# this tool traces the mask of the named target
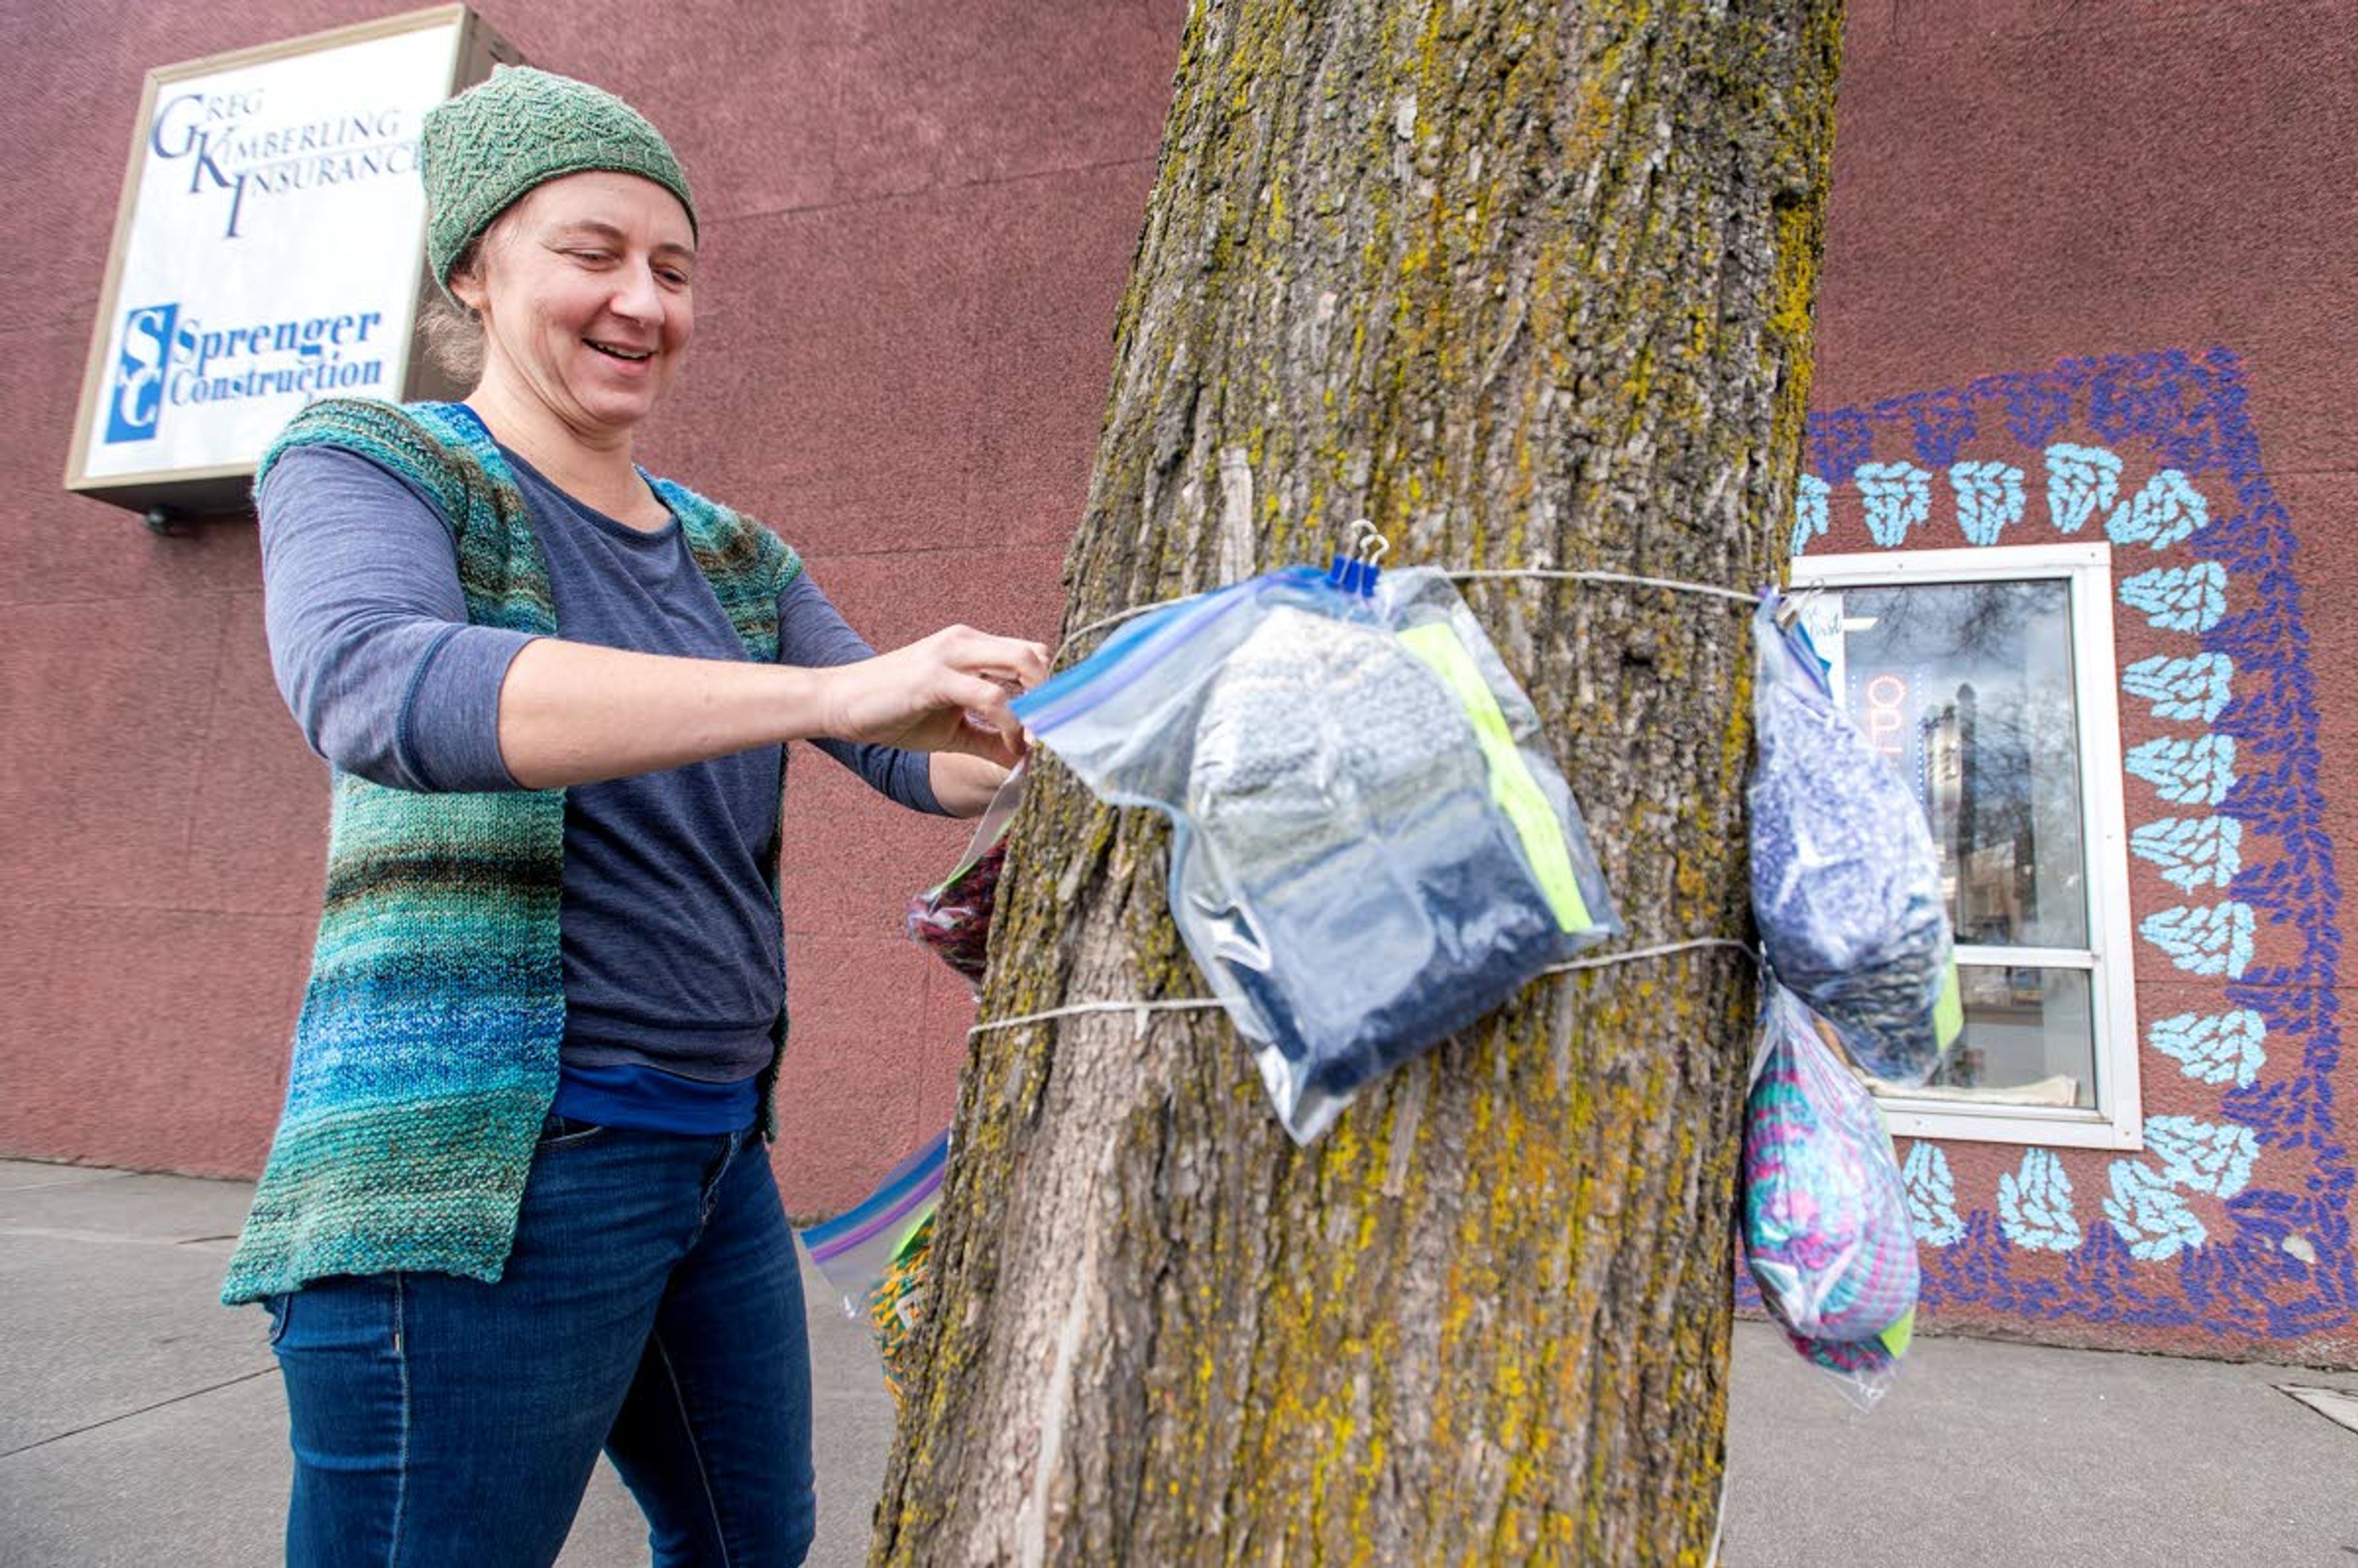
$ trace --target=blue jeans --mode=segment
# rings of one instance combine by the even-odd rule
[[[323,1279],[270,1303],[273,1341],[289,1400],[295,1467],[287,1545],[290,1564],[496,1568],[552,1563],[560,1551],[601,1447],[649,1517],[654,1563],[760,1568],[802,1563],[816,1527],[807,1345],[798,1262],[763,1148],[754,1134],[680,1135],[601,1128],[550,1117],[530,1168],[514,1249],[496,1284],[426,1272]]]

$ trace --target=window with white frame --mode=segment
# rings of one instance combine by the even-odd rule
[[[1923,1089],[1877,1088],[1895,1134],[2116,1149],[2139,1147],[2141,1127],[2107,545],[2073,545],[1807,557],[1791,563],[1803,621],[1852,719],[1911,784],[1931,826],[1953,928],[1965,1022],[1963,1037],[1940,1074]]]

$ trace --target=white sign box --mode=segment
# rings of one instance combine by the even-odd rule
[[[451,5],[150,71],[146,81],[87,370],[66,487],[139,509],[239,509],[258,457],[292,415],[324,395],[414,396],[427,375],[411,354],[416,311],[431,283],[424,265],[425,200],[416,161],[425,112],[516,55],[461,5]]]

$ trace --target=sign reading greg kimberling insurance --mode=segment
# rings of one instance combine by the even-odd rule
[[[261,452],[294,413],[321,395],[361,395],[399,399],[440,390],[411,352],[416,312],[430,284],[422,259],[426,206],[416,159],[424,114],[517,55],[461,5],[451,5],[153,70],[146,80],[86,373],[66,487],[137,509],[237,510]]]

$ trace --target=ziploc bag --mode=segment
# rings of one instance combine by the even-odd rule
[[[910,900],[905,925],[912,938],[925,946],[975,986],[980,986],[986,968],[988,938],[1005,857],[1005,836],[1025,791],[1026,770],[1021,762],[1003,782],[979,821],[964,858],[942,882]]]
[[[1129,624],[1095,655],[1015,701],[1013,711],[1105,801],[1158,808],[1174,821],[1169,905],[1192,957],[1253,1053],[1282,1121],[1297,1142],[1316,1138],[1365,1083],[1490,1011],[1544,968],[1620,929],[1569,789],[1540,741],[1536,714],[1446,578],[1418,569],[1385,574],[1371,594],[1354,593],[1300,566],[1179,602]]]
[[[931,1236],[935,1215],[930,1210],[888,1262],[886,1273],[870,1294],[868,1315],[870,1326],[876,1338],[888,1390],[898,1400],[904,1395],[914,1368],[913,1362],[916,1332],[927,1311],[932,1274]]]
[[[1926,1081],[1961,1032],[1962,1019],[1938,859],[1922,808],[1905,781],[1844,713],[1827,685],[1824,667],[1799,628],[1780,629],[1770,600],[1754,614],[1756,761],[1747,791],[1751,827],[1751,892],[1756,921],[1776,977],[1834,1024],[1844,1045],[1861,1066],[1880,1079],[1912,1087]]]
[[[1854,1401],[1869,1407],[1880,1397],[1909,1341],[1920,1281],[1918,1256],[1901,1174],[1880,1114],[1870,1094],[1837,1057],[1806,1003],[1772,982],[1763,1009],[1761,1043],[1745,1109],[1742,1149],[1744,1245],[1747,1264],[1766,1306],[1801,1354],[1841,1379]]]
[[[799,1233],[815,1266],[842,1295],[846,1315],[870,1320],[883,1357],[887,1380],[897,1396],[906,1382],[905,1355],[923,1315],[928,1295],[931,1228],[946,1169],[950,1133],[946,1130],[892,1170],[869,1196],[843,1214]]]

